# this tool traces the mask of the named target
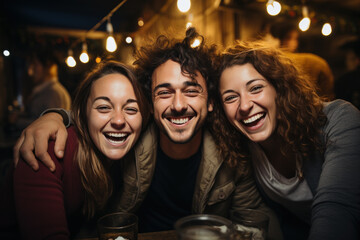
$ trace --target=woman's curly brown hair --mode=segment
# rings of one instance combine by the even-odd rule
[[[313,149],[324,149],[318,137],[322,126],[326,123],[327,119],[323,111],[322,99],[315,93],[315,88],[305,75],[301,74],[292,61],[288,58],[279,50],[273,47],[268,46],[263,42],[258,41],[252,42],[242,42],[238,41],[235,45],[225,50],[218,58],[218,75],[215,79],[215,86],[219,87],[220,77],[224,70],[235,65],[241,65],[249,63],[274,86],[277,94],[276,100],[278,119],[276,133],[282,138],[283,142],[281,150],[289,149],[305,158]],[[245,166],[249,155],[249,151],[247,145],[248,140],[242,133],[229,123],[224,113],[222,101],[218,91],[214,105],[214,113],[211,115],[213,124],[211,131],[218,139],[223,150],[223,154],[232,166],[236,165]]]

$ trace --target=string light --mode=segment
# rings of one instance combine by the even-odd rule
[[[322,28],[322,34],[325,36],[329,36],[332,32],[332,28],[330,23],[325,23]]]
[[[280,13],[281,9],[281,4],[278,2],[273,0],[269,0],[266,5],[267,11],[269,15],[274,16],[278,15]]]
[[[139,18],[138,21],[138,26],[142,27],[143,25],[144,27],[144,22],[142,18]]]
[[[196,37],[191,45],[192,48],[194,48],[198,47],[201,43],[202,42],[201,39],[197,38]]]
[[[10,51],[8,50],[4,50],[3,53],[4,56],[6,57],[10,56]]]
[[[132,39],[129,35],[128,38],[127,36],[125,40],[126,42],[126,43],[130,44],[132,41]]]
[[[189,0],[177,0],[177,6],[180,12],[181,12],[185,13],[189,11],[191,6],[191,1]]]
[[[193,19],[193,15],[191,12],[188,16],[188,22],[186,24],[186,29],[190,28],[192,25]]]
[[[308,8],[305,6],[303,6],[302,9],[303,18],[299,23],[299,27],[301,31],[307,31],[309,29],[311,21],[309,17],[308,16]]]
[[[83,42],[82,47],[82,53],[81,53],[79,58],[82,63],[88,63],[89,61],[89,57],[87,51],[87,46],[86,42]]]
[[[117,47],[116,41],[115,40],[113,36],[113,27],[110,21],[110,16],[109,18],[106,27],[108,34],[109,34],[106,41],[106,49],[108,52],[112,52],[116,51]]]
[[[70,67],[75,67],[76,65],[76,61],[73,56],[73,52],[72,49],[69,49],[68,52],[68,56],[66,60],[66,64]]]

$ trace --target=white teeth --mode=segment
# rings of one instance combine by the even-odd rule
[[[264,113],[261,113],[257,114],[247,119],[245,119],[242,121],[246,124],[249,124],[255,121],[264,116]]]
[[[110,139],[107,140],[110,142],[116,144],[120,144],[124,142],[125,142],[126,139],[120,140],[122,141],[117,141]]]
[[[183,124],[189,121],[189,118],[179,118],[177,119],[171,119],[171,122],[175,124]]]
[[[108,141],[114,144],[120,144],[126,141],[128,134],[124,133],[106,133],[105,135]]]
[[[121,138],[119,137],[124,137],[128,134],[122,133],[107,133],[108,136],[112,137],[116,137]]]

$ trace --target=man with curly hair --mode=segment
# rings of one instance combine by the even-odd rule
[[[154,123],[149,124],[135,148],[134,152],[124,164],[122,171],[122,185],[112,210],[138,213],[139,221],[139,232],[158,231],[173,229],[175,221],[182,217],[192,214],[213,214],[230,218],[233,211],[247,208],[260,209],[271,214],[270,210],[264,206],[254,183],[253,177],[241,168],[232,165],[222,157],[216,141],[206,129],[207,119],[213,108],[211,97],[214,90],[210,80],[215,76],[213,62],[216,56],[216,46],[207,46],[202,36],[198,34],[194,28],[186,30],[186,37],[181,40],[160,35],[155,42],[140,48],[137,54],[135,63],[139,80],[145,88],[148,100],[152,103],[152,112],[154,119]],[[60,116],[55,113],[49,113],[39,119],[24,132],[17,145],[15,150],[19,149],[22,142],[21,152],[26,161],[36,169],[38,162],[32,154],[34,146],[36,155],[46,164],[52,168],[52,163],[48,161],[44,152],[48,136],[57,134],[57,151],[62,151],[65,129]],[[276,221],[271,218],[269,233],[269,239],[280,239],[279,235],[273,236],[273,225]],[[203,42],[195,48],[190,45],[196,38],[200,38]],[[35,133],[41,130],[42,138]]]

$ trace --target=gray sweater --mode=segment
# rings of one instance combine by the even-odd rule
[[[314,196],[311,208],[311,218],[306,222],[311,222],[311,226],[306,223],[291,213],[291,210],[272,200],[267,196],[258,182],[259,189],[269,206],[274,209],[279,217],[285,239],[293,240],[298,239],[311,239],[309,240],[330,239],[336,240],[340,239],[355,240],[360,239],[360,111],[348,102],[341,100],[336,100],[332,102],[324,103],[324,112],[329,119],[323,128],[321,139],[324,143],[327,143],[325,152],[321,153],[317,151],[312,153],[303,163],[303,170],[304,176]]]

